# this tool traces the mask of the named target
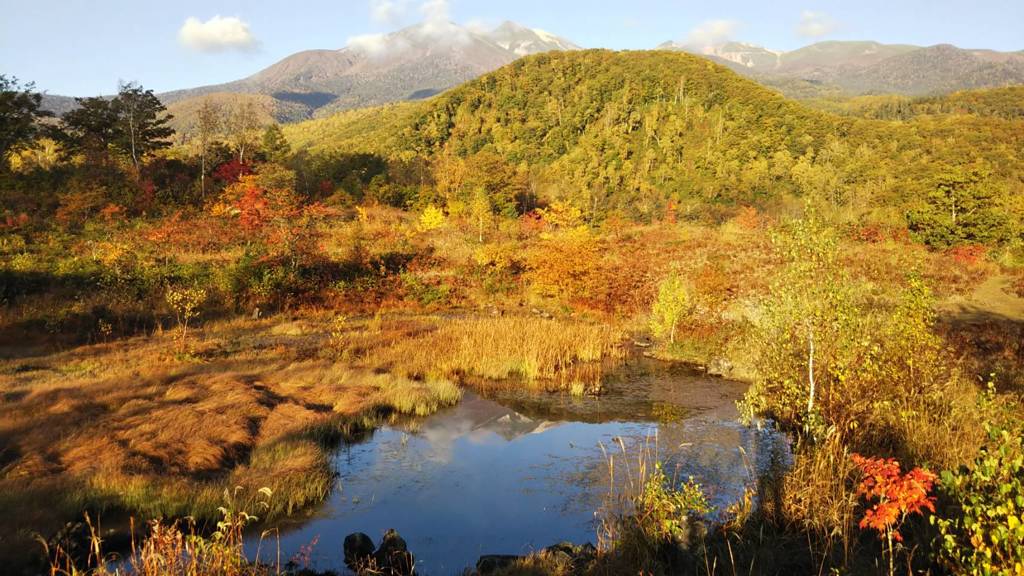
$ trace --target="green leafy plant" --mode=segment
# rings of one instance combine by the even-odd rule
[[[653,471],[647,478],[634,503],[637,513],[637,523],[651,542],[675,542],[684,543],[689,540],[691,523],[696,517],[710,512],[711,508],[700,485],[691,478],[678,487],[674,487],[664,471],[661,463],[657,462]]]
[[[1012,431],[988,425],[990,444],[983,448],[972,466],[942,473],[940,483],[941,494],[951,503],[932,519],[941,534],[938,553],[939,560],[954,573],[977,575],[1018,575],[1024,573],[1024,450],[1022,446],[1024,435],[1021,430]]]

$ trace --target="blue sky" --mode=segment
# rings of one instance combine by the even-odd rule
[[[113,92],[119,80],[134,80],[158,91],[222,82],[244,77],[292,53],[310,48],[340,48],[353,36],[391,31],[429,16],[444,16],[458,23],[485,26],[508,19],[557,33],[584,47],[647,49],[669,39],[704,42],[733,38],[778,49],[792,49],[815,41],[831,39],[870,39],[890,43],[932,44],[951,43],[962,47],[1024,50],[1024,0],[888,0],[828,1],[794,0],[713,2],[689,0],[290,0],[277,2],[229,0],[0,0],[0,73],[15,76],[53,94],[90,95]]]

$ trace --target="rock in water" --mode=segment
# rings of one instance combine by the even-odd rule
[[[354,533],[346,536],[343,546],[345,564],[353,571],[357,573],[366,568],[373,557],[375,552],[375,547],[371,538],[367,535],[363,533]]]
[[[518,561],[522,560],[522,557],[514,555],[484,555],[479,557],[476,566],[477,573],[481,576],[487,576],[512,566]]]
[[[414,572],[414,556],[408,552],[406,543],[395,530],[389,529],[384,535],[375,556],[377,567],[380,573],[392,576],[411,576]]]

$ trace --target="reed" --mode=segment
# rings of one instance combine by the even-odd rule
[[[487,318],[457,318],[441,319],[429,329],[407,334],[390,345],[367,351],[367,362],[378,368],[385,369],[413,378],[457,379],[463,377],[491,380],[518,379],[531,383],[543,380],[564,381],[567,388],[576,373],[582,367],[621,357],[623,353],[620,344],[622,337],[614,327],[583,322],[522,316]]]
[[[50,543],[42,542],[49,561],[49,576],[277,576],[290,573],[289,564],[282,564],[278,545],[275,557],[267,561],[261,559],[264,540],[270,533],[262,534],[255,560],[250,561],[245,554],[244,545],[246,527],[260,519],[256,515],[234,507],[242,488],[224,492],[224,505],[219,508],[221,517],[212,533],[201,533],[194,520],[166,522],[155,520],[148,522],[148,534],[140,541],[132,540],[131,548],[126,557],[104,551],[101,531],[87,513],[84,517],[88,534],[84,553],[75,553],[80,543],[67,541]],[[253,498],[245,499],[261,510],[269,509],[273,492],[268,488],[260,488]],[[136,533],[132,522],[132,534]]]

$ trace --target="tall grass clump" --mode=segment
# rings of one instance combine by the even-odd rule
[[[415,378],[427,377],[448,378],[467,376],[493,380],[520,378],[528,381],[568,379],[582,366],[621,356],[620,336],[613,327],[580,322],[518,316],[509,317],[444,319],[436,329],[414,335],[385,350],[371,352],[375,362]]]
[[[609,487],[602,510],[599,535],[602,567],[611,574],[625,571],[652,574],[680,568],[685,564],[692,564],[694,552],[699,550],[707,531],[705,516],[713,512],[702,487],[691,478],[684,480],[666,471],[659,457],[656,438],[649,437],[630,446],[620,437],[615,439],[616,449],[605,451],[608,474]]]
[[[224,492],[225,504],[219,509],[221,517],[212,533],[201,533],[192,520],[169,522],[155,520],[148,522],[148,535],[140,542],[133,541],[129,554],[123,558],[116,554],[104,553],[100,533],[87,514],[85,518],[88,531],[87,551],[83,554],[71,552],[77,547],[73,542],[43,543],[50,562],[50,576],[262,576],[285,574],[286,565],[282,563],[278,551],[266,554],[275,558],[268,562],[261,561],[263,533],[255,562],[248,559],[243,548],[246,528],[259,520],[258,516],[236,507],[234,503],[240,489]],[[261,488],[255,501],[258,509],[267,509],[273,493],[269,488]]]
[[[462,391],[456,384],[444,379],[428,379],[421,381],[416,381],[400,377],[392,377],[385,381],[380,388],[381,401],[401,414],[421,416],[427,416],[442,408],[456,405],[461,398]]]

